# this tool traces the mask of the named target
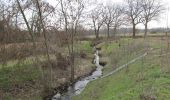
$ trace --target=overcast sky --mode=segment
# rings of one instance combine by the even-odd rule
[[[166,28],[168,23],[168,27],[170,27],[170,11],[167,10],[165,13],[160,16],[159,21],[154,21],[150,22],[148,27],[151,28],[155,28],[159,27]],[[113,3],[123,3],[123,0],[95,0],[101,3],[105,4],[110,3],[108,4]],[[159,0],[162,1],[163,4],[165,4],[166,8],[170,8],[170,0]],[[55,1],[57,0],[45,0],[48,1],[51,5],[55,6]],[[143,25],[139,25],[136,27],[140,28],[144,28]]]
[[[169,28],[170,26],[170,11],[168,10],[163,14],[161,15],[159,21],[153,21],[149,23],[149,28],[163,27],[167,27],[167,23]],[[98,0],[99,2],[108,3],[112,3],[110,2],[117,3],[121,3],[124,1],[122,0]],[[170,0],[159,0],[162,1],[163,5],[164,3],[167,9],[170,8]],[[138,25],[138,28],[144,28],[144,26],[142,25]]]

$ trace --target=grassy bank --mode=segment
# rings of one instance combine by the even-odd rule
[[[36,58],[33,56],[18,60],[19,59],[7,61],[5,64],[0,64],[0,99],[5,100],[20,100],[18,99],[25,100],[42,100],[42,98],[44,94],[43,84],[44,82],[41,81],[41,73],[43,73],[38,70],[38,66],[42,66],[43,70],[44,78],[45,79],[47,84],[45,85],[51,89],[53,89],[60,85],[66,83],[64,82],[69,82],[70,74],[70,67],[62,68],[62,64],[61,66],[56,65],[51,69],[53,69],[51,74],[51,70],[49,66],[46,66],[47,58],[48,57],[41,55],[43,56],[38,56],[40,63],[36,65],[34,59]],[[95,69],[95,67],[91,62],[93,57],[93,53],[90,41],[82,41],[75,44],[76,48],[75,49],[76,53],[75,64],[75,78],[77,78],[85,75],[90,73],[91,71]],[[50,54],[51,59],[54,64],[56,63],[57,65],[57,59],[55,55],[56,54]],[[64,47],[59,49],[64,50],[62,55],[67,55],[67,49],[68,48]],[[50,78],[52,78],[52,84],[49,82],[51,82]],[[47,93],[47,94],[44,95],[48,95],[48,91],[44,93]]]
[[[121,39],[114,41],[104,42],[96,46],[99,48],[101,48],[101,51],[99,51],[99,54],[101,54],[100,61],[103,62],[107,62],[107,64],[104,68],[103,70],[103,74],[106,74],[110,72],[111,71],[112,71],[123,64],[129,62],[127,61],[131,60],[136,57],[142,54],[146,51],[148,45],[146,45],[142,42],[144,42],[143,39],[139,39],[125,38],[121,38]]]
[[[152,99],[161,100],[168,100],[170,97],[170,75],[169,62],[168,60],[170,56],[169,55],[159,56],[160,54],[167,53],[165,43],[167,42],[164,40],[151,38],[151,39],[147,41],[151,48],[155,49],[147,55],[147,56],[142,59],[135,62],[135,63],[131,64],[126,68],[108,77],[101,79],[96,80],[90,83],[83,92],[83,93],[78,96],[74,97],[73,96],[73,100],[124,100],[154,100]],[[161,47],[163,49],[160,51]],[[122,63],[124,62],[120,62],[118,63]],[[107,69],[107,65],[105,68]],[[108,72],[107,70],[106,73]]]

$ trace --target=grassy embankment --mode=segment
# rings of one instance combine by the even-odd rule
[[[0,99],[7,100],[16,100],[20,99],[25,100],[42,100],[42,92],[43,88],[42,83],[40,83],[41,76],[41,72],[39,71],[37,66],[34,63],[34,57],[28,57],[22,61],[18,60],[13,60],[7,61],[7,63],[3,65],[4,64],[0,64]],[[84,57],[82,58],[76,58],[75,65],[76,73],[75,77],[79,77],[89,73],[94,69],[95,69],[95,67],[91,62],[93,54],[91,44],[91,42],[87,41],[81,41],[74,46],[76,46],[75,50],[79,52],[83,52]],[[69,74],[69,72],[68,72],[70,69],[63,70],[59,68],[53,68],[53,76],[56,77],[55,80],[52,81],[55,83],[52,88],[54,88],[67,81]],[[41,63],[40,65],[47,61],[47,60],[46,56],[38,56],[39,60],[40,58]],[[50,79],[50,75],[48,74],[49,70],[48,65],[44,70],[44,74],[48,76]],[[52,60],[56,61],[55,56],[51,54],[51,56]],[[63,52],[65,53],[67,49],[65,48],[62,49],[64,50]]]
[[[145,43],[149,44],[150,47],[154,50],[150,52],[147,56],[142,59],[135,62],[135,63],[131,64],[126,68],[108,77],[101,79],[96,80],[90,83],[83,92],[83,93],[78,96],[74,97],[73,96],[73,100],[125,100],[150,100],[154,99],[161,100],[168,100],[170,97],[170,68],[168,67],[170,62],[168,60],[170,56],[168,55],[158,56],[165,53],[170,52],[166,50],[166,41],[158,38],[149,38]],[[126,56],[125,54],[121,60],[122,61],[118,61],[119,65],[124,64],[125,61],[126,63]],[[104,71],[104,73],[108,73],[111,69],[109,64],[108,66],[105,66]],[[133,40],[133,42],[137,43],[139,41],[141,41],[141,39],[135,39],[137,40]],[[143,41],[138,44],[138,45],[142,45]],[[117,57],[116,53],[112,55]],[[128,60],[130,60],[129,56],[128,55]],[[109,59],[112,61],[115,59]]]
[[[99,54],[101,54],[101,58],[100,61],[103,62],[107,62],[107,64],[104,68],[103,70],[103,74],[106,74],[118,67],[125,63],[126,63],[130,60],[138,56],[144,52],[146,51],[146,50],[147,45],[145,44],[140,44],[143,42],[140,38],[139,40],[128,38],[122,38],[122,39],[115,41],[113,41],[102,43],[96,46],[99,48],[101,48],[101,51],[99,51]],[[139,41],[137,42],[134,41]]]

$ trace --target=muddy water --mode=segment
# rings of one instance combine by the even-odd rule
[[[59,94],[57,94],[51,99],[54,100],[71,100],[71,97],[77,95],[79,95],[85,88],[87,84],[91,81],[95,80],[101,76],[102,76],[102,68],[103,68],[99,63],[99,58],[98,51],[96,51],[94,55],[95,57],[94,62],[96,66],[96,70],[92,73],[93,74],[77,81],[73,86],[69,86],[69,87],[66,93],[62,94],[62,95],[58,93]]]

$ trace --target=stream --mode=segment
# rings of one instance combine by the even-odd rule
[[[62,94],[57,93],[55,96],[53,96],[52,100],[71,100],[71,97],[74,96],[81,94],[81,93],[85,88],[86,86],[89,82],[97,79],[101,76],[102,76],[102,68],[104,67],[99,64],[99,58],[98,51],[97,49],[94,55],[95,56],[94,61],[94,62],[96,66],[96,70],[89,76],[86,77],[79,80],[74,84],[71,86],[69,86],[66,93]]]

